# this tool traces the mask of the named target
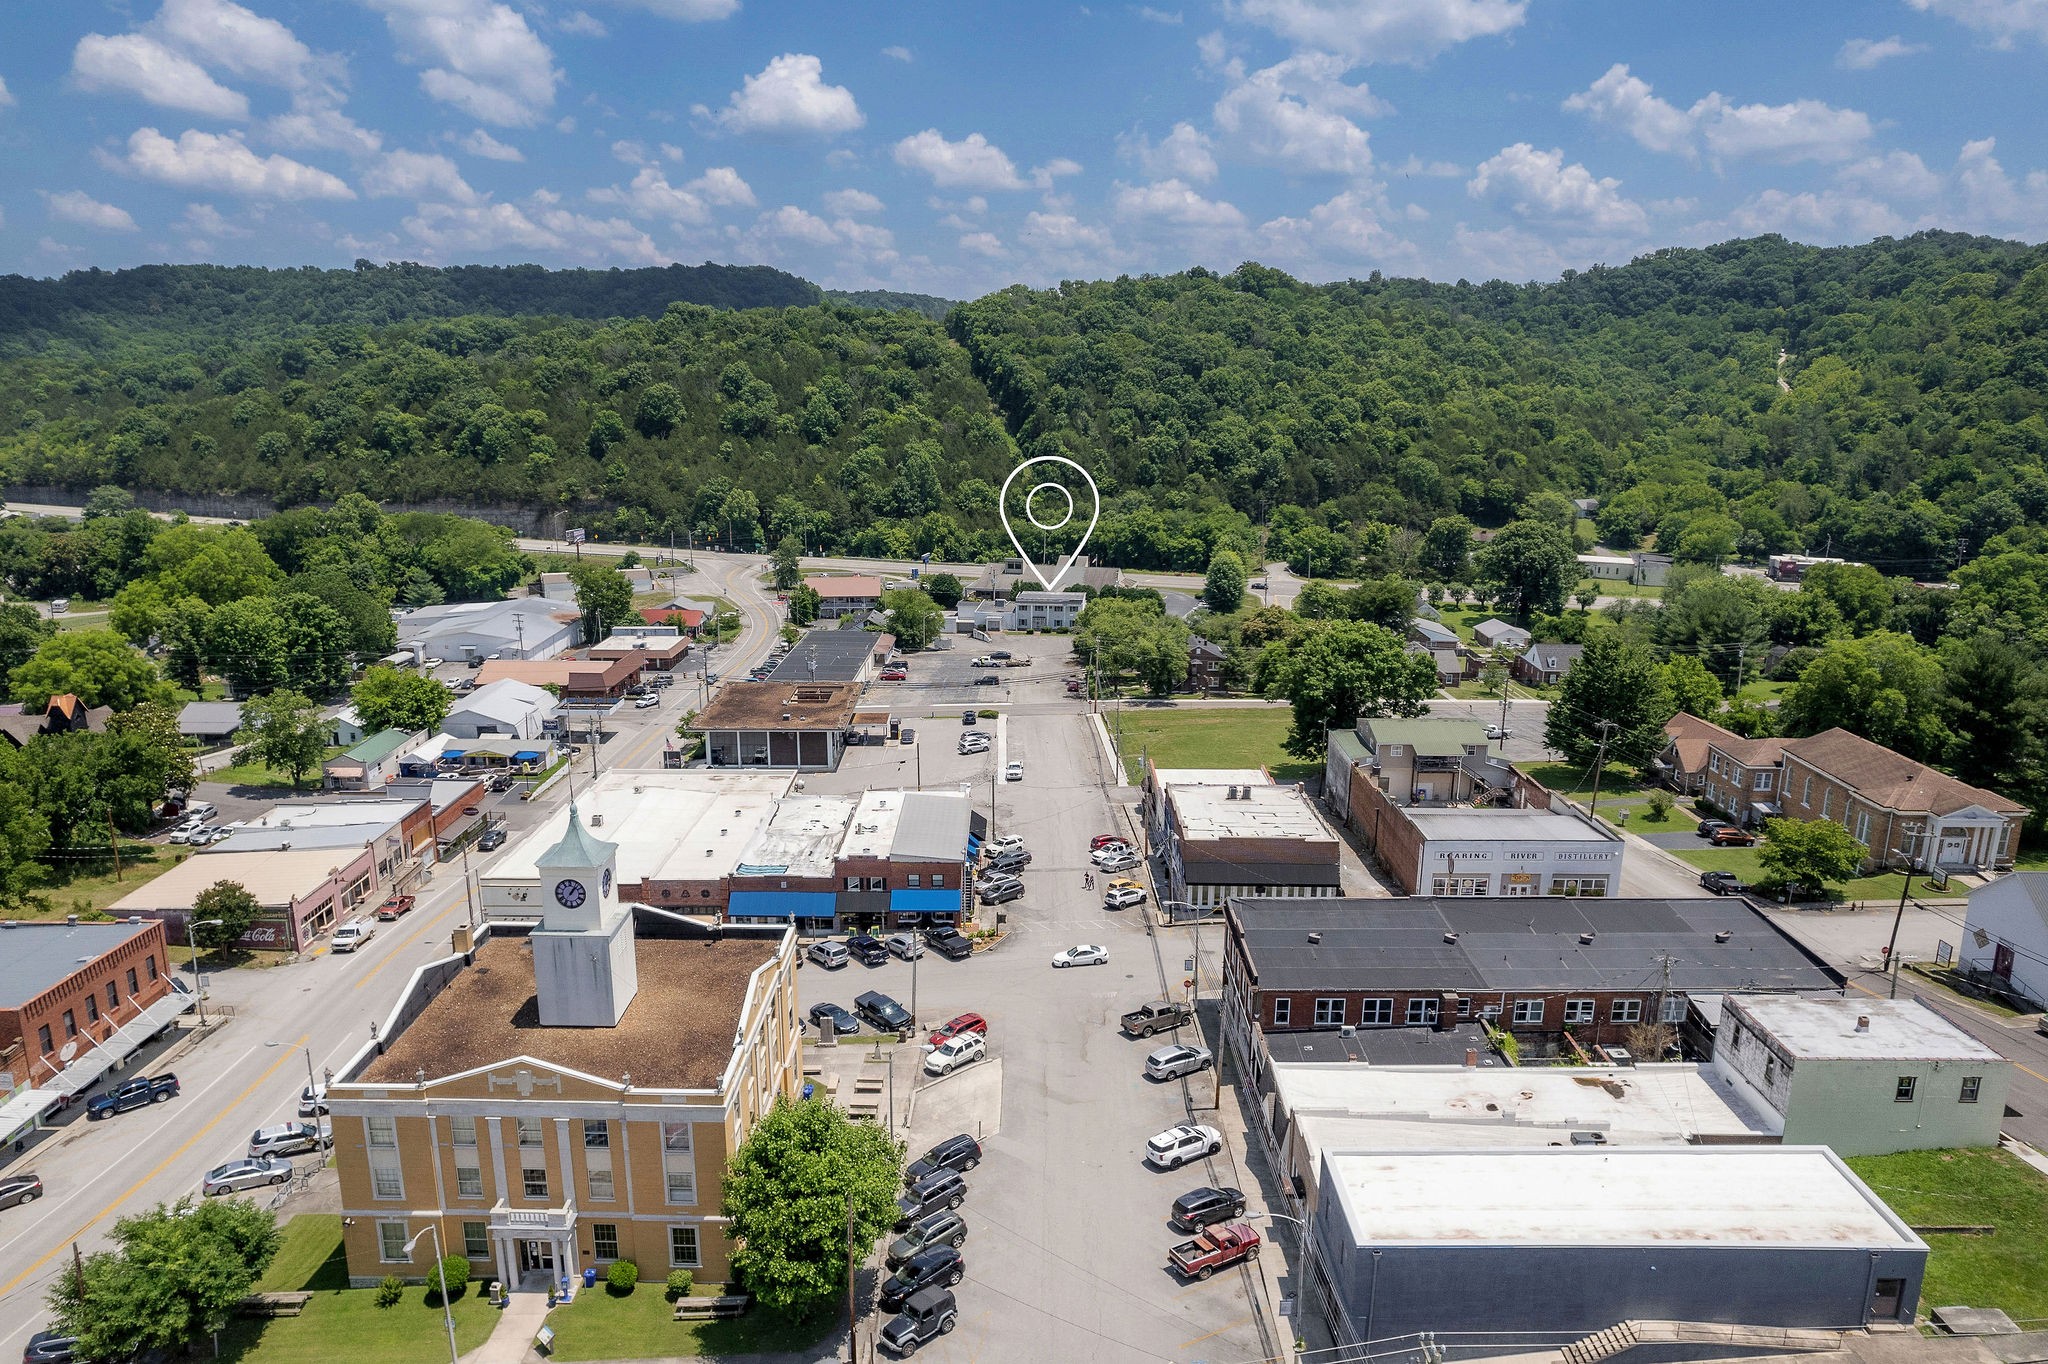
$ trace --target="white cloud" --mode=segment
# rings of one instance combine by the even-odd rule
[[[827,192],[823,197],[824,204],[835,216],[878,213],[884,209],[883,201],[871,193],[855,188],[848,188]]]
[[[72,74],[82,89],[93,91],[123,90],[153,104],[220,119],[244,120],[248,114],[247,97],[218,83],[197,62],[142,33],[114,35],[87,34],[74,48]]]
[[[49,215],[54,220],[102,230],[131,232],[138,230],[136,222],[126,210],[94,199],[83,191],[74,190],[58,193],[44,193]]]
[[[562,73],[554,66],[552,52],[529,27],[519,12],[494,0],[364,0],[367,5],[383,14],[403,61],[425,65],[419,84],[428,97],[454,106],[482,122],[498,126],[532,126],[551,104]]]
[[[1526,142],[1508,146],[1479,165],[1467,188],[1472,198],[1500,200],[1519,216],[1609,230],[1641,228],[1647,218],[1642,207],[1619,194],[1620,182],[1612,178],[1596,178],[1581,164],[1565,165],[1562,150],[1539,151]]]
[[[1216,126],[1252,156],[1297,173],[1366,174],[1373,164],[1368,135],[1346,116],[1351,113],[1370,116],[1390,112],[1390,108],[1363,85],[1352,86],[1339,79],[1350,66],[1343,58],[1310,51],[1244,76],[1232,63],[1233,83],[1213,108]]]
[[[897,165],[929,175],[935,186],[948,189],[1013,190],[1028,188],[1030,183],[1020,176],[1012,159],[978,131],[959,141],[949,141],[935,129],[929,128],[898,141],[892,152]]]
[[[461,149],[473,155],[493,160],[509,162],[524,162],[524,154],[519,148],[500,141],[479,127],[474,130],[457,144]]]
[[[1881,39],[1851,38],[1845,42],[1836,59],[1836,65],[1849,70],[1869,70],[1892,58],[1914,54],[1928,50],[1925,44],[1906,43],[1898,34]]]
[[[682,148],[670,143],[664,142],[659,144],[659,151],[663,159],[676,163],[682,162],[686,158]]]
[[[211,204],[196,203],[187,205],[186,213],[178,225],[184,230],[210,237],[245,237],[251,235],[251,229],[232,223]]]
[[[703,197],[690,188],[672,186],[658,167],[647,166],[640,169],[628,186],[623,188],[616,186],[588,191],[587,197],[593,202],[619,206],[636,216],[662,219],[676,224],[701,225],[709,222],[712,216]]]
[[[534,216],[513,203],[490,203],[461,206],[439,203],[424,204],[402,224],[428,256],[439,259],[514,249],[561,252],[588,261],[662,264],[668,259],[644,232],[620,218],[598,219],[552,207],[550,198],[539,194],[533,197]]]
[[[837,245],[839,239],[832,227],[822,219],[794,205],[785,205],[759,216],[752,231],[760,237],[815,246]]]
[[[381,150],[383,141],[380,133],[360,126],[338,109],[317,101],[309,101],[301,107],[267,120],[263,125],[263,136],[277,144],[299,150],[332,150],[342,152],[358,160],[373,156]]]
[[[1566,98],[1562,107],[1624,130],[1639,144],[1653,151],[1695,156],[1701,144],[1713,158],[1753,158],[1783,162],[1845,160],[1855,155],[1874,133],[1869,117],[1858,110],[1834,107],[1815,99],[1802,99],[1779,105],[1733,104],[1718,92],[1710,92],[1684,111],[1654,94],[1649,83],[1631,74],[1627,65],[1616,63],[1586,90]]]
[[[1382,268],[1418,269],[1420,263],[1413,246],[1382,223],[1384,205],[1375,189],[1350,189],[1311,209],[1305,217],[1276,217],[1257,228],[1262,254],[1300,266],[1325,269],[1324,262],[1334,260],[1346,263],[1370,262]]]
[[[125,157],[107,158],[112,164],[153,180],[190,189],[218,189],[251,197],[292,200],[315,199],[354,199],[354,192],[337,175],[276,154],[260,158],[237,137],[187,130],[174,142],[152,127],[144,127],[130,135]]]
[[[1242,227],[1246,221],[1242,212],[1226,201],[1207,199],[1183,181],[1169,180],[1137,186],[1118,184],[1112,196],[1112,209],[1119,218],[1161,221],[1184,227],[1208,229],[1233,229]]]
[[[603,22],[586,11],[576,10],[558,21],[556,27],[560,32],[574,36],[596,38],[608,37],[609,30]]]
[[[709,203],[727,207],[753,207],[757,198],[745,180],[731,167],[712,167],[685,186]]]
[[[992,259],[1008,257],[1009,252],[997,235],[986,231],[965,233],[958,240],[957,245],[962,251]]]
[[[849,252],[872,263],[886,264],[897,259],[899,254],[894,247],[893,235],[889,230],[878,225],[859,222],[850,218],[841,218],[833,221],[832,228]]]
[[[739,0],[612,0],[616,3],[645,10],[661,17],[688,22],[712,21],[727,18],[740,8]]]
[[[1148,5],[1140,6],[1134,11],[1137,17],[1145,21],[1168,26],[1180,26],[1184,21],[1184,13],[1180,11],[1166,11]]]
[[[442,155],[418,153],[401,149],[388,152],[361,174],[361,185],[365,194],[374,198],[399,197],[420,200],[434,199],[461,204],[474,203],[480,198],[463,178],[452,159]]]
[[[913,54],[909,48],[899,45],[892,45],[881,50],[881,55],[894,60],[907,63],[913,61]]]
[[[637,141],[629,140],[618,140],[611,144],[610,151],[614,158],[630,165],[643,165],[648,163],[649,159],[645,145]]]
[[[17,102],[15,97],[9,92],[4,78],[0,78],[0,108],[6,108],[14,106]]]
[[[1342,54],[1356,61],[1419,64],[1460,43],[1506,33],[1523,24],[1527,0],[1234,0],[1226,8],[1238,17],[1260,25],[1304,47]]]
[[[1964,144],[1956,164],[1955,177],[1969,222],[1979,227],[2001,227],[2020,230],[2034,239],[2048,231],[2048,173],[2036,170],[2015,182],[1994,155],[1995,139],[1989,137]]]
[[[301,88],[313,79],[317,58],[284,24],[226,0],[166,0],[149,28],[208,65],[287,88]]]
[[[1412,153],[1406,160],[1398,164],[1384,168],[1388,175],[1409,178],[1420,176],[1430,178],[1462,178],[1466,173],[1463,167],[1451,162],[1441,161],[1425,161]]]
[[[1912,8],[1922,13],[1930,13],[1951,19],[1975,31],[1989,35],[1995,46],[2009,49],[2019,37],[2029,37],[2048,45],[2048,6],[2037,0],[1906,0]]]
[[[821,60],[815,55],[788,52],[773,58],[759,74],[745,77],[741,89],[732,93],[726,108],[716,115],[717,122],[733,131],[745,133],[803,133],[832,135],[860,128],[866,121],[849,89],[823,83]]]
[[[1121,134],[1118,139],[1119,154],[1136,163],[1149,179],[1173,179],[1205,184],[1217,177],[1218,167],[1211,140],[1191,124],[1184,121],[1176,124],[1166,137],[1155,144],[1143,133]]]
[[[1472,278],[1518,280],[1554,279],[1568,266],[1586,264],[1584,255],[1567,256],[1554,242],[1516,227],[1487,230],[1472,229],[1461,222],[1452,234],[1453,258],[1445,274],[1454,273]]]
[[[1940,192],[1943,186],[1941,177],[1930,171],[1915,153],[1895,150],[1884,155],[1865,158],[1842,167],[1836,174],[1840,182],[1895,197],[1910,198],[1928,198]]]
[[[1795,192],[1768,188],[1741,204],[1726,219],[1727,227],[1744,236],[1778,232],[1804,241],[1819,238],[1830,241],[1863,240],[1878,236],[1898,234],[1909,224],[1887,205],[1869,197],[1835,189]]]
[[[1027,214],[1024,226],[1018,233],[1019,240],[1036,250],[1050,254],[1068,256],[1107,251],[1113,242],[1106,230],[1082,222],[1069,213],[1032,211]]]

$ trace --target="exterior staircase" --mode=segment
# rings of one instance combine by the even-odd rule
[[[1740,1347],[1753,1351],[1820,1352],[1840,1350],[1840,1334],[1836,1331],[1699,1322],[1626,1320],[1567,1345],[1561,1352],[1562,1364],[1597,1364],[1617,1358],[1638,1345],[1705,1344]]]

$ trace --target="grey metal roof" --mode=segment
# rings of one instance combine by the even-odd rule
[[[856,682],[876,645],[876,636],[861,629],[818,629],[808,631],[794,644],[771,675],[777,682]]]
[[[193,701],[179,711],[178,726],[182,734],[211,734],[230,733],[240,728],[242,721],[242,703],[230,701]]]
[[[218,854],[293,849],[336,848],[362,848],[376,836],[378,828],[361,825],[336,825],[295,828],[243,828],[230,830],[231,837],[199,854],[205,857]]]
[[[1524,991],[1656,989],[1712,991],[1838,990],[1842,979],[1747,904],[1733,897],[1674,900],[1526,898],[1285,901],[1261,898],[1232,899],[1261,989],[1317,988]],[[1714,941],[1721,930],[1731,934],[1727,942]]]
[[[539,854],[535,860],[536,868],[563,866],[574,868],[601,868],[611,865],[618,845],[591,834],[583,823],[576,805],[572,802],[566,827],[562,839],[552,847]]]
[[[1260,1033],[1269,1059],[1276,1063],[1320,1063],[1394,1065],[1462,1065],[1467,1049],[1478,1049],[1484,1064],[1495,1065],[1483,1030],[1474,1022],[1462,1022],[1442,1030],[1425,1026],[1352,1029],[1352,1036],[1344,1036],[1334,1029]]]
[[[1185,879],[1188,883],[1205,885],[1290,886],[1302,885],[1333,886],[1340,884],[1340,867],[1335,863],[1257,863],[1230,861],[1209,861],[1184,856]]]
[[[963,796],[930,792],[906,792],[903,797],[902,807],[890,849],[890,860],[931,862],[964,860],[970,829],[971,803]]]
[[[1410,629],[1426,639],[1447,645],[1455,645],[1460,641],[1456,630],[1440,622],[1416,616],[1410,623]]]
[[[0,929],[0,1007],[19,1008],[68,978],[91,961],[118,948],[136,936],[150,930],[148,923],[107,923],[77,924],[34,922],[18,922]]]

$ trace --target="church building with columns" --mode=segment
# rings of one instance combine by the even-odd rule
[[[796,1007],[794,933],[788,929],[728,929],[686,937],[663,916],[644,926],[617,894],[614,845],[590,833],[573,807],[563,838],[537,860],[545,915],[529,932],[487,924],[479,941],[457,927],[454,954],[417,970],[390,1016],[328,1086],[351,1283],[369,1286],[392,1274],[421,1281],[432,1272],[434,1226],[445,1254],[465,1255],[477,1279],[497,1279],[511,1291],[541,1291],[630,1259],[643,1280],[662,1281],[672,1268],[689,1268],[703,1283],[726,1280],[729,1248],[719,1212],[725,1161],[778,1096],[796,1097],[803,1035]]]

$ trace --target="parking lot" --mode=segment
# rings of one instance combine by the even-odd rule
[[[906,681],[872,683],[862,697],[865,708],[887,707],[900,716],[934,713],[946,707],[958,708],[971,704],[987,706],[1057,701],[1067,697],[1066,682],[1082,677],[1082,668],[1073,660],[1071,635],[1005,634],[983,641],[967,635],[942,636],[942,646],[907,654]],[[975,658],[999,651],[1033,660],[1027,667],[975,668]]]
[[[965,784],[979,809],[986,809],[994,763],[1023,761],[1025,781],[996,783],[996,834],[1020,833],[1033,853],[1023,898],[1005,905],[1007,935],[997,947],[956,963],[930,952],[916,964],[916,1014],[927,1029],[970,1009],[989,1018],[990,1059],[903,1093],[900,1067],[894,1109],[900,1132],[906,1118],[914,1154],[954,1131],[980,1132],[984,1159],[970,1175],[960,1329],[920,1349],[920,1357],[964,1361],[1252,1359],[1275,1353],[1257,1321],[1273,1319],[1257,1269],[1232,1269],[1205,1283],[1183,1284],[1166,1267],[1168,1205],[1183,1191],[1209,1182],[1256,1190],[1235,1146],[1169,1175],[1141,1163],[1146,1139],[1212,1102],[1213,1075],[1155,1084],[1142,1076],[1145,1053],[1174,1040],[1197,1040],[1191,1030],[1134,1041],[1118,1032],[1117,1016],[1181,983],[1185,938],[1153,939],[1140,911],[1109,912],[1083,883],[1090,835],[1114,827],[1102,785],[1103,763],[1079,705],[1072,714],[1031,714],[981,722],[997,736],[989,754],[958,756],[959,722],[919,722],[919,743],[851,749],[838,773],[810,774],[810,790],[855,790],[901,780],[914,785],[920,759],[925,787]],[[879,967],[803,968],[798,982],[803,1008],[824,999],[847,1006],[863,990],[880,990],[911,1005],[913,965],[894,959]],[[1055,971],[1051,955],[1080,942],[1107,946],[1107,965]]]

